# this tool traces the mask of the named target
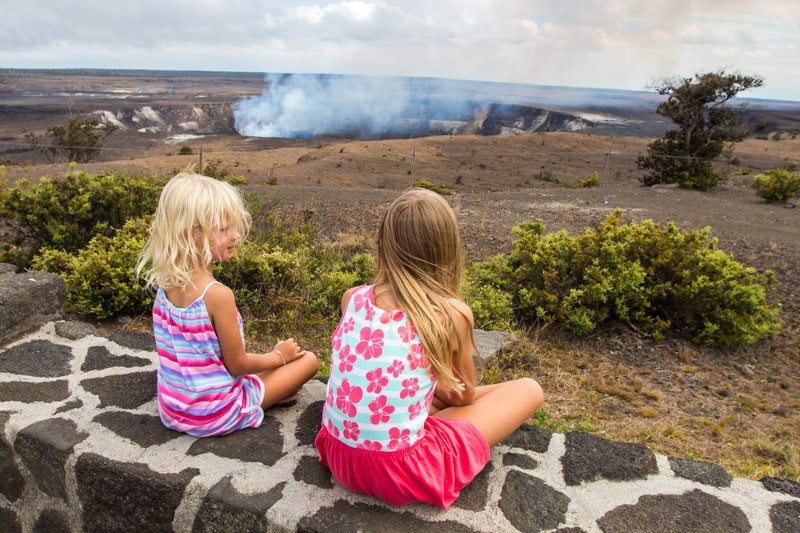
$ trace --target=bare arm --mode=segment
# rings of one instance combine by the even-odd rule
[[[291,338],[277,343],[274,350],[265,354],[246,353],[239,331],[234,294],[229,288],[222,285],[216,284],[209,289],[204,299],[209,315],[220,345],[223,362],[229,373],[234,376],[257,373],[277,368],[296,359],[306,351],[299,349],[296,342]]]
[[[453,366],[455,374],[463,386],[463,390],[449,390],[437,384],[434,397],[440,401],[433,404],[440,409],[452,406],[468,405],[474,403],[475,387],[476,389],[474,364],[472,354],[473,349],[471,339],[471,334],[474,323],[472,312],[467,305],[459,300],[450,300],[456,310],[458,334],[461,339],[461,351],[458,350],[458,339],[454,337],[451,342],[456,349],[453,355]]]

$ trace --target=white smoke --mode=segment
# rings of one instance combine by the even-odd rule
[[[308,75],[283,75],[267,74],[265,78],[265,87],[260,95],[246,98],[233,105],[235,128],[242,136],[296,138],[312,138],[319,135],[332,134],[355,134],[361,136],[373,136],[391,132],[397,127],[397,122],[408,110],[410,104],[408,80],[404,78]]]

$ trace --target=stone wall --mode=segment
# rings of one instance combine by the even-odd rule
[[[135,531],[293,531],[316,532],[369,531],[561,531],[800,531],[800,484],[771,478],[756,482],[732,477],[717,465],[656,455],[642,445],[609,441],[586,433],[554,434],[534,426],[523,426],[493,450],[490,463],[448,511],[421,504],[393,508],[371,498],[346,491],[319,462],[312,442],[319,426],[324,398],[324,383],[315,379],[302,388],[297,402],[269,409],[262,426],[222,437],[199,439],[165,429],[157,415],[155,391],[157,360],[151,335],[120,331],[106,339],[87,323],[51,320],[41,325],[26,326],[0,349],[0,532]],[[0,294],[5,295],[3,282],[40,278],[38,273],[0,276]],[[2,299],[0,306],[21,306],[30,299],[20,295],[21,301]],[[0,314],[9,320],[27,318],[6,308]]]

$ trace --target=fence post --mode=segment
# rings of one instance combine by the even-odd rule
[[[203,166],[202,157],[202,145],[199,149],[199,167],[198,174],[201,174],[201,176],[203,172],[202,168]]]
[[[412,154],[412,161],[410,179],[410,187],[413,187],[414,177],[415,156],[415,149],[414,147]]]
[[[604,189],[607,189],[609,177],[610,164],[611,156],[612,152],[610,147],[607,156],[607,163],[605,177]]]

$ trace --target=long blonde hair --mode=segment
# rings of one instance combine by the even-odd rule
[[[458,329],[458,312],[448,299],[460,299],[460,285],[463,269],[461,246],[455,213],[440,195],[424,189],[411,189],[396,199],[383,216],[377,234],[379,269],[375,284],[389,283],[398,304],[414,324],[437,378],[445,388],[461,390],[463,386],[453,370],[453,338],[457,339],[458,352],[462,352],[462,341]]]
[[[177,287],[184,288],[193,285],[193,276],[197,269],[208,265],[213,261],[209,239],[210,231],[215,228],[222,229],[229,225],[235,225],[243,240],[249,231],[252,219],[245,206],[239,191],[229,184],[203,175],[183,172],[178,174],[167,183],[162,191],[151,228],[149,239],[139,256],[136,268],[136,277],[143,276],[148,289]],[[197,235],[201,236],[199,246],[195,239]]]

